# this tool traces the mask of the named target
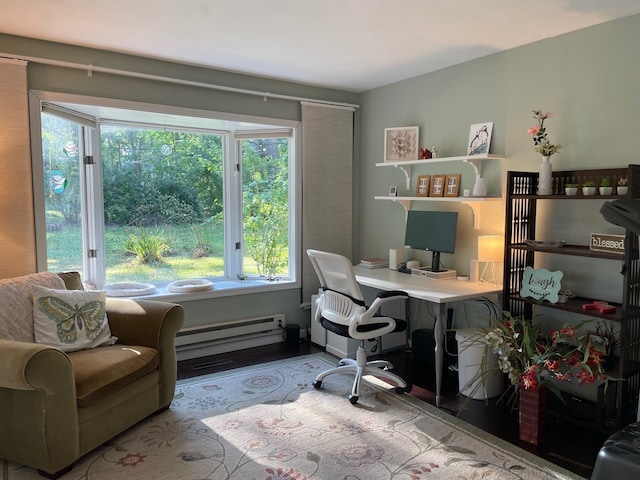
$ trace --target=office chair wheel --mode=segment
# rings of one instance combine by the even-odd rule
[[[395,392],[399,394],[408,393],[412,390],[412,384],[410,384],[408,383],[406,387],[395,387]]]
[[[356,396],[350,395],[349,398],[350,403],[353,405],[354,405],[358,402],[359,398],[360,397]]]
[[[312,383],[312,384],[315,389],[320,389],[322,384],[322,380],[317,380]]]

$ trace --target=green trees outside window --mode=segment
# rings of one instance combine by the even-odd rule
[[[101,200],[104,236],[104,255],[106,283],[125,281],[164,283],[179,279],[225,277],[225,207],[224,203],[225,169],[225,142],[223,133],[112,124],[102,124],[100,130]],[[237,198],[242,202],[240,239],[243,248],[242,273],[270,277],[289,276],[289,138],[254,138],[238,141],[241,156],[242,186]],[[97,198],[97,190],[83,170],[83,128],[71,121],[44,112],[42,116],[43,164],[47,237],[48,270],[83,270],[83,242],[91,247],[91,224],[99,217],[84,198]]]

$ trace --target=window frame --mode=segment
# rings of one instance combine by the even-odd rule
[[[300,288],[301,208],[301,123],[297,121],[225,113],[128,101],[122,101],[68,94],[31,90],[29,96],[31,125],[34,204],[36,224],[36,255],[38,271],[47,270],[46,228],[45,224],[40,113],[44,104],[71,104],[96,108],[113,108],[160,115],[175,115],[201,120],[205,123],[219,122],[227,126],[237,126],[237,130],[205,128],[148,122],[125,122],[129,125],[157,128],[162,126],[222,135],[225,154],[223,168],[224,234],[224,254],[225,278],[209,278],[217,286],[213,291],[175,294],[167,291],[165,284],[158,284],[156,293],[145,297],[177,300],[213,297],[296,288]],[[238,280],[242,267],[243,248],[235,249],[236,242],[242,242],[242,186],[240,138],[235,139],[234,132],[248,132],[254,137],[285,130],[290,132],[289,167],[289,277],[271,281],[255,277],[242,281]],[[83,251],[85,255],[89,247],[104,252],[104,217],[102,197],[102,169],[86,165],[80,170],[95,192],[82,198],[83,222],[92,222],[95,238],[83,236]],[[84,258],[84,268],[89,280],[98,288],[104,288],[106,261],[104,254],[94,258]],[[83,136],[83,148],[90,152],[91,146],[100,146],[100,125],[119,123],[110,119],[101,120],[95,116],[94,129],[90,122],[80,122],[84,131],[89,133]],[[101,166],[100,152],[98,147],[93,153],[96,166]],[[246,129],[253,124],[262,128],[253,130]],[[86,116],[85,112],[78,112],[80,120]],[[75,110],[70,110],[71,117],[75,114]]]

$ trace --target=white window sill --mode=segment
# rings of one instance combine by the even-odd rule
[[[147,295],[137,296],[130,296],[110,297],[113,298],[143,299],[174,302],[178,302],[210,299],[214,298],[252,294],[300,288],[300,284],[294,281],[286,280],[272,281],[256,279],[250,279],[246,280],[223,280],[214,282],[214,288],[210,290],[194,292],[174,293],[168,291],[166,286],[158,286],[155,293]]]

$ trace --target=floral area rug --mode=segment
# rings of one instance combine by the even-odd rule
[[[347,400],[353,378],[343,374],[328,376],[318,391],[312,385],[315,375],[336,364],[332,357],[320,353],[191,379],[179,382],[171,409],[147,419],[78,461],[71,472],[61,478],[65,480],[141,479],[194,480],[214,479],[261,480],[285,480],[488,479],[575,479],[579,477],[465,423],[407,394],[399,395],[382,382],[375,380],[363,387],[359,403],[354,406]],[[41,478],[34,469],[4,462],[1,480],[33,480]]]

